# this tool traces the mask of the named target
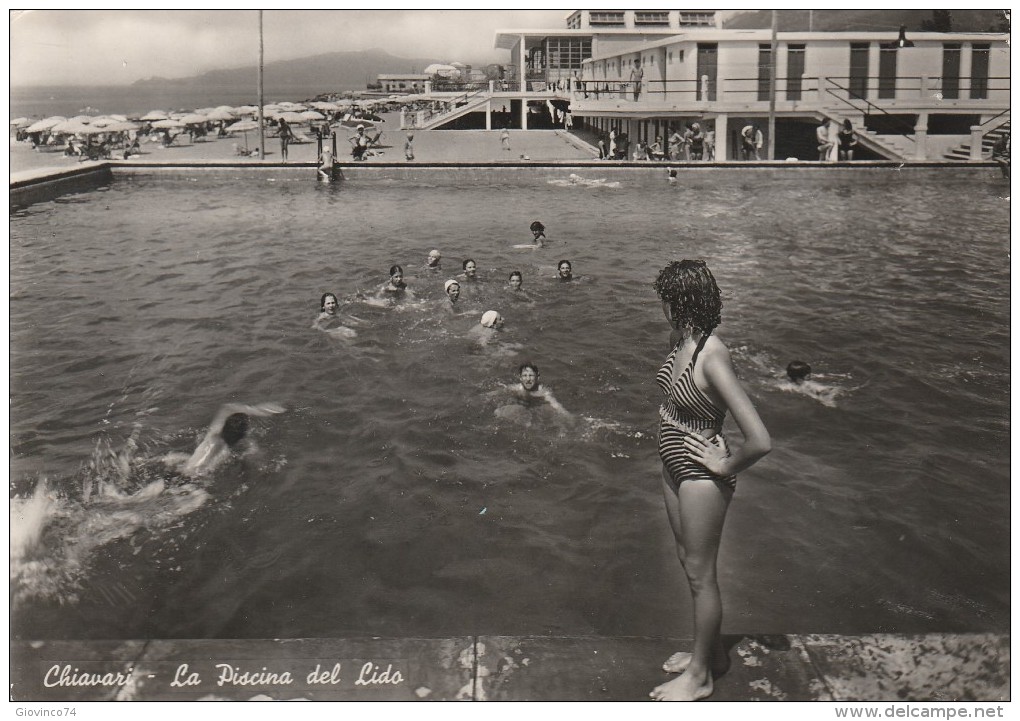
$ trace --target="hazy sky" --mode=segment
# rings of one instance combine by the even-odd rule
[[[258,58],[257,12],[230,10],[211,11],[189,10],[32,10],[10,12],[10,85],[125,85],[150,76],[187,77],[218,68],[255,65]],[[493,48],[495,29],[564,27],[569,10],[306,10],[300,11],[264,10],[265,59],[269,62],[335,51],[380,48],[401,57],[423,57],[470,63],[509,61],[509,52]]]

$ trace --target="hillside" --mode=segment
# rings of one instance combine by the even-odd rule
[[[880,32],[887,29],[895,33],[901,25],[905,25],[908,31],[921,31],[924,21],[932,22],[932,10],[817,10],[813,11],[811,20],[813,31],[841,31],[856,30]],[[1009,27],[1002,27],[1003,12],[999,10],[951,10],[952,30],[956,32],[971,32],[1006,31]],[[771,10],[743,12],[728,19],[723,26],[728,29],[766,29],[771,27]],[[809,27],[809,10],[779,10],[778,15],[778,30],[783,31],[807,31]]]
[[[342,90],[364,89],[367,82],[374,82],[378,74],[419,72],[429,64],[444,61],[436,58],[401,58],[378,49],[364,51],[336,52],[265,64],[264,82],[268,95],[281,94],[294,87],[318,87],[323,92]],[[132,86],[155,90],[160,87],[187,86],[194,89],[212,90],[233,88],[250,85],[258,72],[255,65],[211,71],[194,77],[169,79],[156,77],[136,81]]]

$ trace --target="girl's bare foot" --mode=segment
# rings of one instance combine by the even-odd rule
[[[666,673],[682,673],[686,670],[690,663],[692,658],[692,654],[688,652],[677,652],[673,654],[663,663],[662,668]],[[715,679],[723,675],[729,670],[730,664],[729,658],[725,651],[721,649],[713,655],[712,664],[712,674]]]
[[[680,676],[655,688],[649,695],[653,700],[662,701],[694,701],[710,696],[714,690],[711,674],[702,679],[697,679],[694,674],[685,673]]]

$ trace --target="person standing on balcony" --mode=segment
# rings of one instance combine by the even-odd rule
[[[643,78],[643,70],[640,64],[640,59],[635,59],[633,68],[630,75],[630,81],[633,85],[634,101],[638,101],[641,90],[641,86]]]

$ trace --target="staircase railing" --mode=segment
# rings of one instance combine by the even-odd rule
[[[907,127],[897,117],[879,106],[872,103],[865,98],[860,97],[852,90],[837,83],[830,77],[826,77],[825,81],[839,89],[845,91],[856,100],[862,101],[869,108],[873,109],[889,117],[894,127]],[[827,86],[825,89],[827,93],[841,102],[864,114],[867,119],[868,111],[858,107],[851,101],[849,97],[844,98]],[[916,142],[915,138],[906,132],[901,131],[897,132],[912,143]],[[912,134],[914,130],[911,126],[908,131]]]

